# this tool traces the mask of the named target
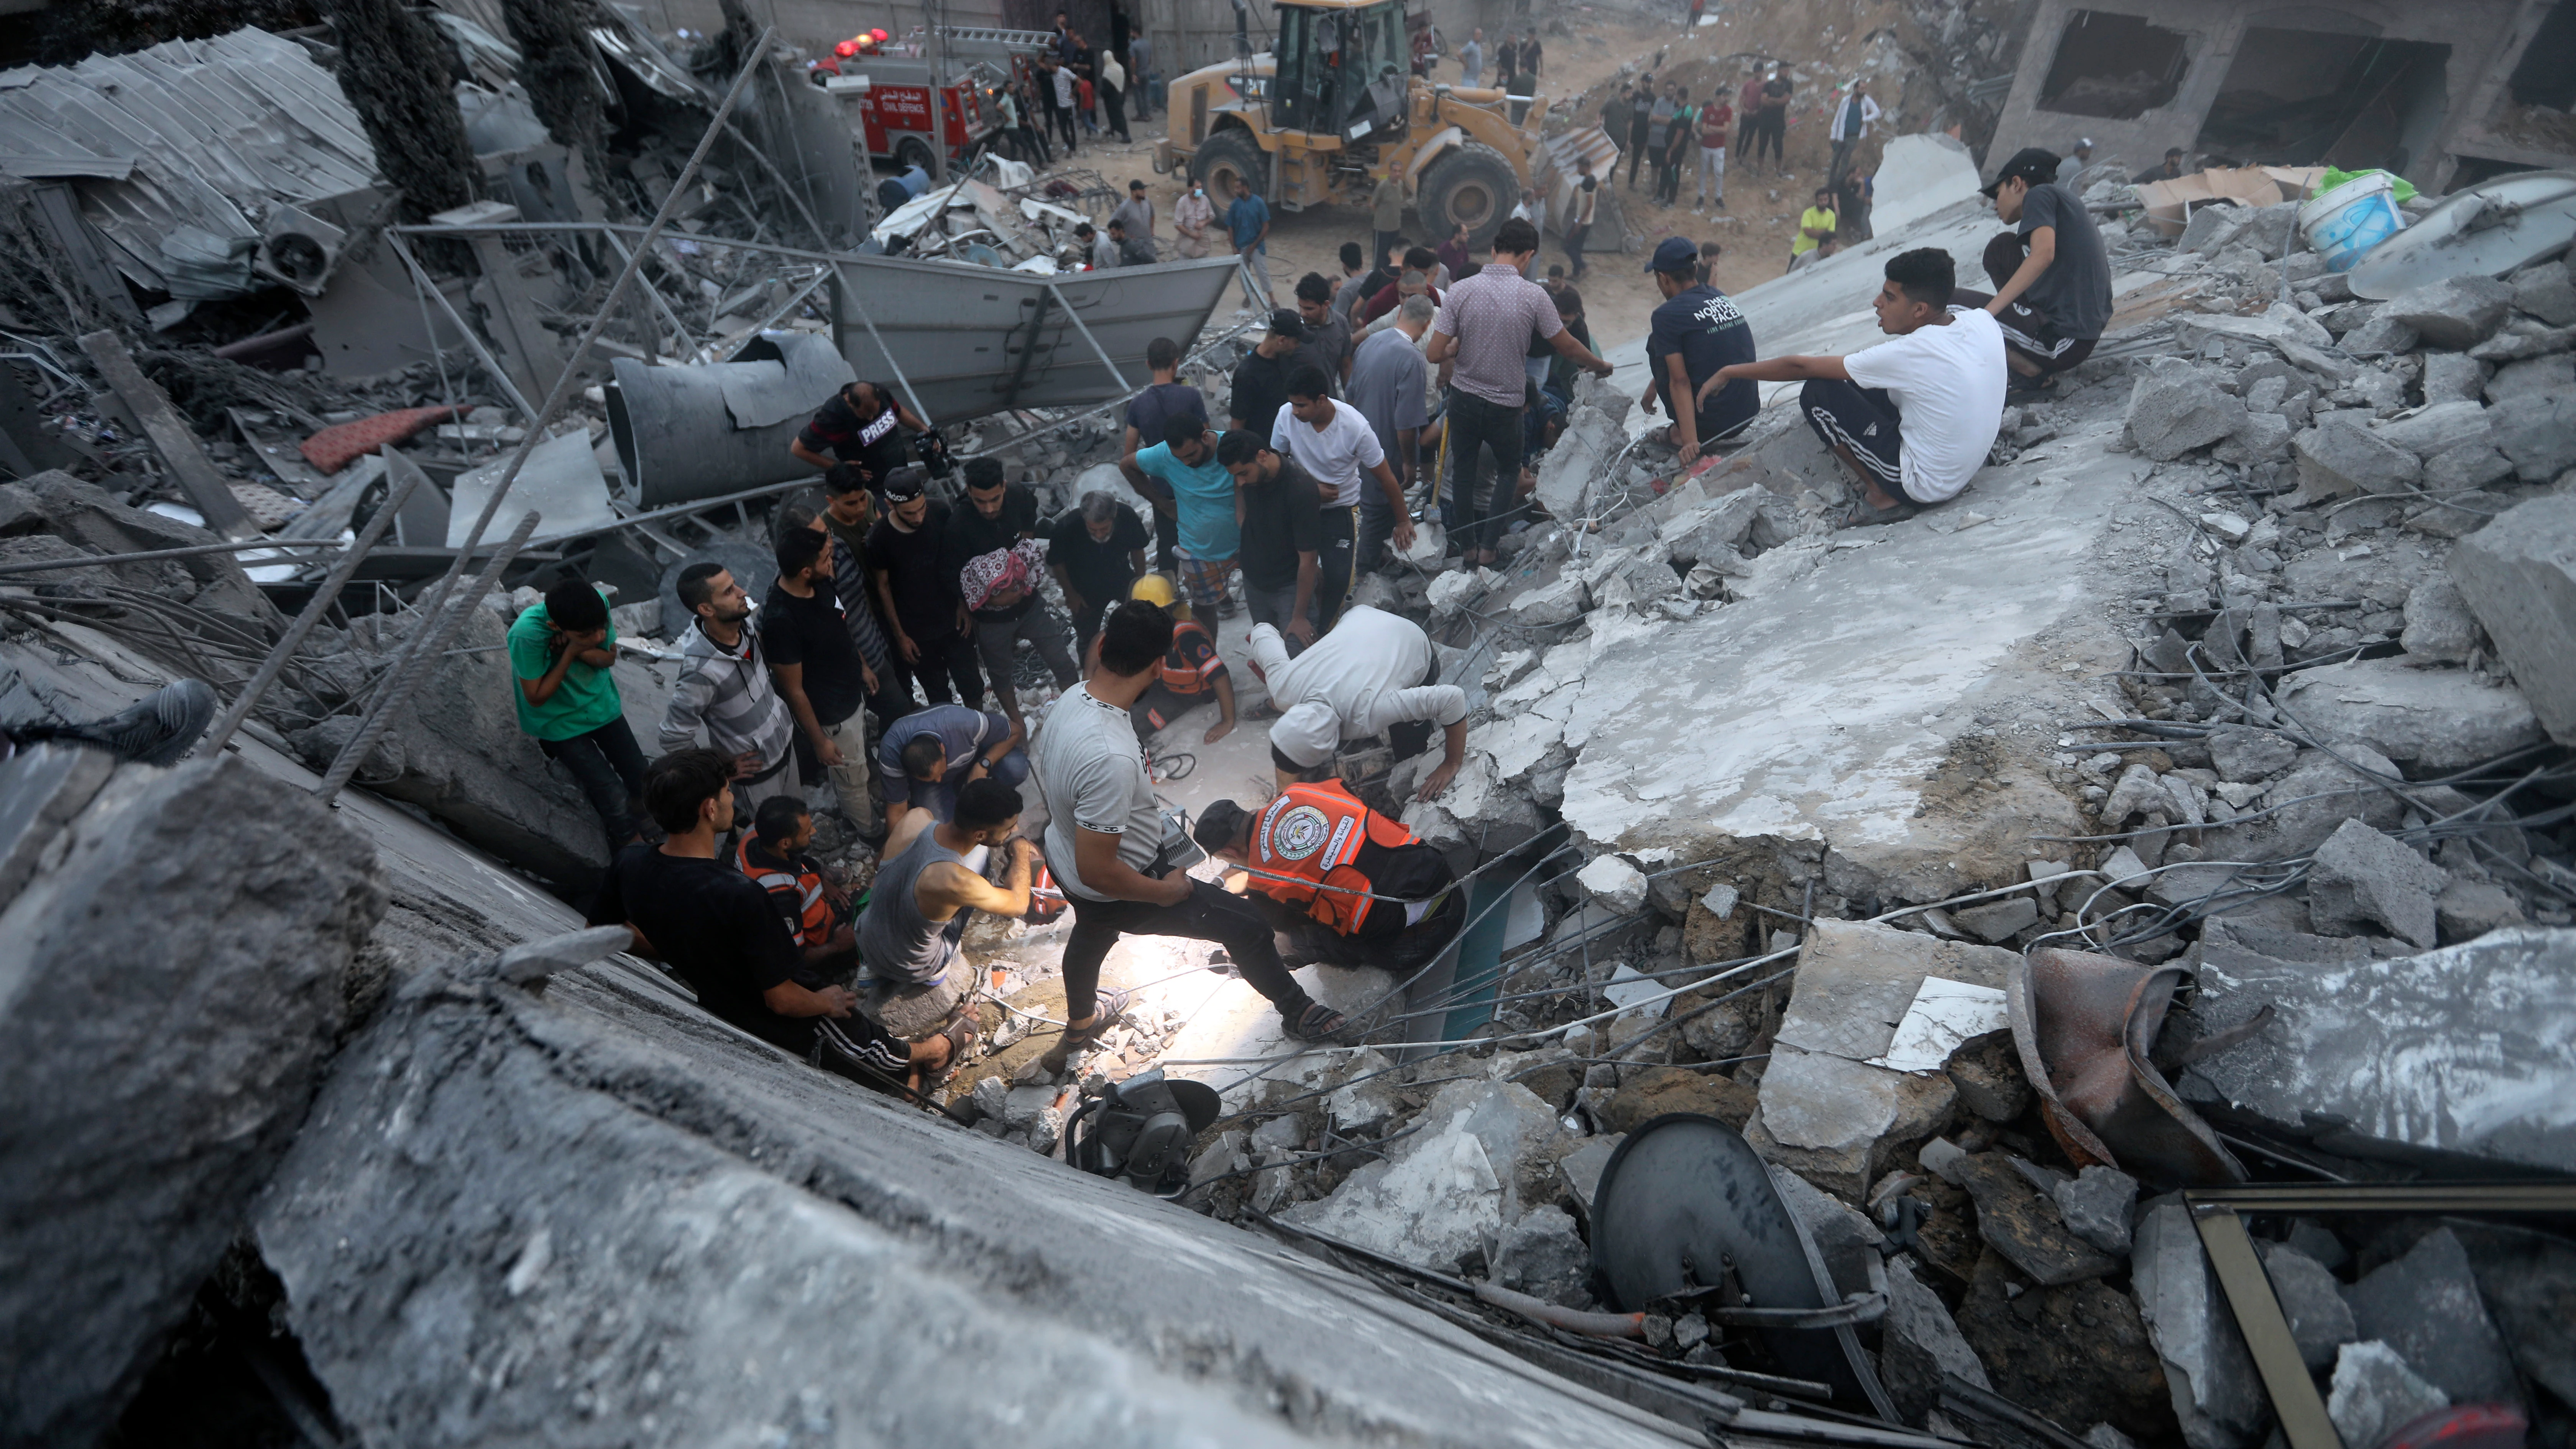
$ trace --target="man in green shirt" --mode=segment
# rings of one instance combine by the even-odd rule
[[[540,603],[523,612],[508,631],[507,646],[518,691],[516,701],[519,724],[549,758],[566,766],[602,818],[610,854],[641,838],[637,828],[646,762],[624,719],[621,699],[612,672],[616,641],[605,600],[591,583],[575,578],[554,586]]]

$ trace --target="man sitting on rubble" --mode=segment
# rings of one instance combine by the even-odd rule
[[[971,972],[958,970],[963,933],[975,909],[1008,919],[1024,916],[1030,910],[1033,867],[1040,857],[1034,841],[1014,837],[1022,807],[1018,792],[997,780],[981,777],[963,786],[953,815],[918,833],[903,850],[882,860],[859,924],[860,945],[874,982],[864,1006],[869,1016],[899,1033],[947,1019],[971,994]],[[1009,864],[998,885],[985,877],[990,858],[996,850],[1008,853]]]
[[[1209,631],[1193,619],[1190,605],[1177,599],[1169,579],[1149,573],[1136,580],[1130,597],[1163,608],[1174,620],[1173,642],[1163,661],[1160,676],[1129,709],[1139,738],[1150,748],[1156,735],[1184,715],[1213,700],[1220,709],[1220,718],[1204,732],[1201,743],[1214,744],[1230,734],[1238,721],[1232,682]]]
[[[924,811],[930,821],[951,819],[961,787],[969,781],[990,776],[1015,789],[1030,772],[1023,729],[1003,714],[947,704],[931,706],[901,718],[885,730],[876,755],[886,798],[890,833],[885,849],[896,852],[922,824],[909,818]]]
[[[830,984],[803,962],[785,923],[760,886],[717,857],[719,839],[734,827],[733,762],[714,750],[684,747],[667,752],[646,770],[645,809],[668,836],[662,845],[631,844],[617,855],[588,914],[589,925],[626,924],[634,934],[633,952],[669,965],[711,1015],[828,1070],[874,1086],[944,1069],[962,1042],[940,1034],[908,1044],[854,1013],[858,1001],[850,989]]]
[[[1464,760],[1468,704],[1463,689],[1438,683],[1437,660],[1428,634],[1412,621],[1367,605],[1347,609],[1335,627],[1291,660],[1278,628],[1256,624],[1249,639],[1253,665],[1282,714],[1271,727],[1268,740],[1281,787],[1327,766],[1342,742],[1385,734],[1398,762],[1425,752],[1434,726],[1444,732],[1444,758],[1423,781],[1418,798],[1434,800],[1451,781]]]
[[[536,741],[541,752],[570,772],[602,819],[611,853],[639,837],[636,825],[646,761],[627,723],[612,669],[616,659],[615,634],[606,601],[591,583],[575,577],[554,585],[541,602],[522,611],[507,633],[507,647],[518,689],[515,701],[519,727]]]
[[[1895,522],[1957,495],[1984,463],[1999,432],[2004,391],[2003,332],[1991,315],[1972,306],[1954,305],[1955,265],[1946,250],[1921,247],[1888,260],[1883,287],[1874,303],[1881,329],[1896,339],[1846,356],[1789,356],[1722,367],[1701,389],[1702,398],[1739,379],[1804,382],[1800,405],[1812,429],[1860,483],[1862,496],[1845,525]]]
[[[1212,855],[1247,869],[1226,874],[1225,888],[1247,897],[1291,943],[1285,959],[1409,972],[1429,962],[1453,937],[1466,917],[1466,897],[1444,857],[1401,823],[1366,807],[1337,779],[1291,785],[1254,813],[1227,799],[1209,805],[1194,827],[1195,841]]]
[[[1994,237],[1983,252],[1983,266],[1997,291],[1981,305],[2003,326],[2016,401],[2051,396],[2055,377],[2088,358],[2111,318],[2113,303],[2108,253],[2086,205],[2068,185],[2055,179],[2060,165],[2054,154],[2035,146],[2016,153],[1983,190],[1993,201],[1999,218],[2017,229]]]
[[[1670,237],[1659,244],[1647,268],[1664,302],[1651,313],[1647,353],[1652,378],[1640,404],[1651,414],[1660,398],[1673,419],[1671,436],[1684,466],[1696,461],[1702,451],[1733,438],[1751,424],[1760,411],[1759,389],[1749,381],[1725,387],[1706,404],[1695,402],[1700,388],[1720,367],[1753,360],[1757,350],[1749,323],[1730,297],[1698,279],[1698,248],[1686,238]],[[1684,399],[1694,400],[1688,407],[1674,405]]]
[[[849,897],[808,853],[815,835],[810,807],[792,795],[764,800],[754,814],[754,830],[743,834],[736,848],[736,868],[766,892],[797,945],[803,966],[829,977],[846,977],[857,963],[856,946]]]
[[[745,589],[719,564],[703,562],[686,567],[677,579],[677,596],[696,618],[676,643],[682,658],[671,698],[657,732],[657,744],[664,755],[696,745],[701,725],[709,745],[733,759],[735,787],[747,811],[770,797],[794,793],[798,783],[792,768],[795,720],[774,686],[757,634],[747,626],[753,609]]]

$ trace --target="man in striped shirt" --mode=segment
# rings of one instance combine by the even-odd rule
[[[735,793],[745,811],[755,811],[761,801],[799,791],[793,760],[794,719],[774,687],[756,634],[747,626],[753,607],[742,585],[719,564],[704,562],[684,568],[677,582],[677,594],[696,619],[677,642],[683,663],[656,738],[664,755],[695,746],[702,727],[709,746],[733,761]]]
[[[1529,386],[1525,360],[1533,334],[1595,376],[1607,377],[1613,370],[1566,330],[1547,291],[1520,274],[1539,246],[1535,230],[1526,220],[1507,220],[1495,235],[1491,264],[1450,288],[1433,320],[1427,359],[1432,364],[1452,363],[1453,398],[1448,421],[1451,477],[1443,495],[1451,536],[1459,543],[1465,568],[1495,563],[1495,543],[1515,503],[1523,454],[1523,405]],[[1496,467],[1490,499],[1481,510],[1477,505],[1481,450],[1492,450]]]

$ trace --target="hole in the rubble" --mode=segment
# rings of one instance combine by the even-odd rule
[[[2190,63],[2185,36],[2134,16],[2078,10],[2069,19],[2041,92],[2040,108],[2063,114],[2128,120],[2171,101]]]
[[[2509,93],[2514,104],[2546,107],[2563,112],[2576,107],[2576,6],[2562,4],[2554,7],[2541,23],[2509,79]]]
[[[196,1294],[185,1321],[175,1331],[114,1428],[100,1443],[107,1449],[283,1449],[346,1440],[333,1420],[328,1395],[308,1367],[298,1340],[282,1326],[283,1286],[245,1239],[235,1243]]]
[[[2348,169],[2379,167],[2400,171],[2431,147],[2446,109],[2445,65],[2451,48],[2445,44],[2385,40],[2374,35],[2256,26],[2247,30],[2195,143],[2197,149],[2250,163],[2301,165],[2328,163]]]

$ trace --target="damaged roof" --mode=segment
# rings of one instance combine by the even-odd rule
[[[296,44],[261,30],[245,29],[208,40],[176,40],[126,55],[93,57],[69,68],[21,67],[0,74],[0,172],[23,179],[71,178],[87,219],[107,238],[115,264],[135,285],[181,298],[218,298],[252,291],[252,261],[266,216],[274,204],[312,202],[370,185],[376,156],[337,80]]]

